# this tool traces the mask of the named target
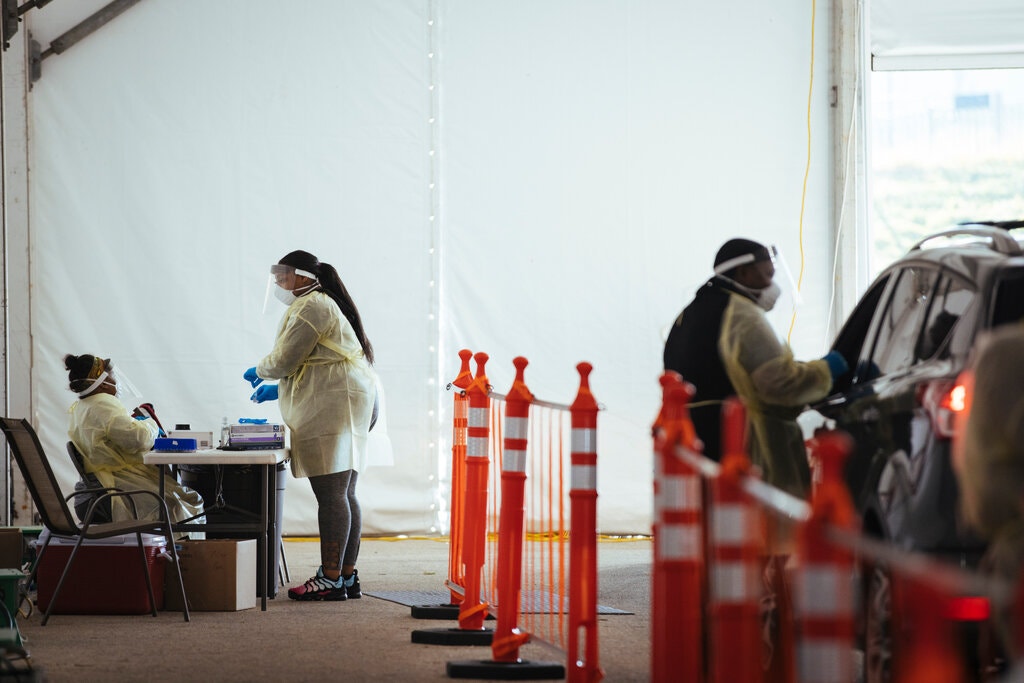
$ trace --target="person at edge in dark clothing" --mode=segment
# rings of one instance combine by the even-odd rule
[[[719,249],[714,262],[714,275],[698,289],[692,302],[684,308],[672,325],[664,349],[663,358],[664,370],[677,372],[687,382],[693,385],[696,391],[689,405],[690,415],[698,437],[702,441],[704,456],[719,462],[721,455],[721,409],[725,398],[737,394],[727,375],[718,351],[722,317],[729,300],[729,292],[741,292],[730,277],[735,269],[734,260],[752,252],[764,251],[763,259],[770,258],[766,248],[750,240],[734,239],[727,242]]]

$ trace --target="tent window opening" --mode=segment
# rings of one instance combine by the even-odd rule
[[[1024,130],[1024,69],[957,70],[871,72],[870,76],[870,157],[869,268],[873,277],[923,237],[968,221],[1024,219]]]

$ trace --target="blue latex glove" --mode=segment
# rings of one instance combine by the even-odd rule
[[[135,415],[134,418],[139,421],[142,421],[150,419],[148,415]],[[163,438],[167,437],[162,428],[158,427],[158,437]]]
[[[271,385],[262,385],[252,394],[251,399],[253,402],[260,403],[267,401],[278,400],[278,385],[273,384]]]
[[[879,367],[872,361],[862,361],[858,366],[858,372],[867,380],[871,380],[880,376],[881,374]]]
[[[839,352],[832,350],[821,359],[826,361],[828,365],[832,379],[834,380],[847,372],[849,368],[847,361]]]
[[[251,367],[245,371],[243,377],[246,381],[250,382],[251,386],[255,388],[263,382],[263,379],[259,377],[256,373],[256,367]]]

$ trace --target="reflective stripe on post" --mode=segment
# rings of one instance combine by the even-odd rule
[[[682,560],[699,561],[703,560],[703,537],[701,525],[702,509],[701,478],[695,474],[675,475],[663,474],[660,479],[661,489],[659,494],[658,517],[661,523],[659,529],[663,541],[656,544],[656,556],[665,561]]]
[[[570,476],[571,476],[570,485],[572,490],[583,491],[596,491],[597,485],[597,470],[596,465],[582,465],[572,464]]]

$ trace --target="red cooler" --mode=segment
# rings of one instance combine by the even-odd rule
[[[151,612],[145,578],[142,572],[135,533],[103,539],[84,541],[76,556],[72,570],[66,578],[53,614],[142,614]],[[58,582],[75,544],[75,540],[53,536],[40,561],[37,576],[37,603],[40,610],[47,611]],[[166,550],[166,538],[160,535],[143,534],[143,542],[157,608],[163,607],[165,562],[160,556]],[[40,549],[45,539],[45,535],[38,542]]]

